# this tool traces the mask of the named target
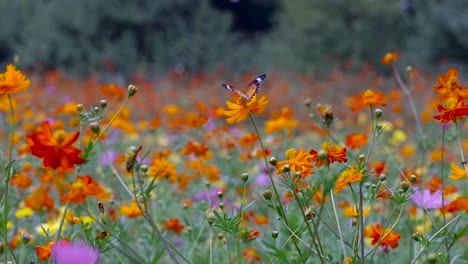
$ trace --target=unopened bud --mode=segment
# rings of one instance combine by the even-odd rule
[[[100,100],[100,104],[101,108],[106,108],[108,103],[107,102],[106,100]]]
[[[148,165],[144,164],[140,166],[140,168],[141,172],[145,173],[148,172],[149,168]]]
[[[308,108],[310,108],[311,104],[311,98],[306,98],[304,101],[304,105]]]
[[[219,199],[223,199],[223,192],[222,191],[218,191],[217,194],[217,196]]]
[[[386,175],[382,173],[381,175],[380,173],[379,180],[381,181],[385,181],[386,179]]]
[[[249,177],[248,173],[242,173],[241,177],[243,182],[247,182],[247,181]]]
[[[269,160],[269,162],[272,166],[276,166],[277,164],[277,159],[276,158],[272,156]]]
[[[410,185],[408,182],[404,181],[400,183],[401,191],[402,189],[404,193],[405,192],[409,189]]]
[[[82,112],[84,110],[84,106],[82,104],[78,104],[76,107],[76,108],[78,112]]]
[[[210,225],[212,225],[215,221],[215,216],[212,210],[209,210],[207,213],[207,220]]]
[[[412,238],[416,241],[420,242],[421,240],[421,234],[417,232],[415,232],[412,234]]]
[[[221,232],[220,231],[217,235],[218,240],[222,241],[224,238],[224,234]]]
[[[224,210],[225,207],[223,202],[220,202],[219,207],[220,209]]]
[[[127,93],[129,97],[131,97],[135,95],[137,93],[138,89],[137,87],[131,84],[128,86]]]
[[[31,234],[27,233],[23,233],[21,239],[23,244],[28,244],[33,238]]]
[[[321,148],[318,152],[318,158],[323,161],[327,159],[327,157],[328,157],[326,152],[322,149]]]
[[[92,122],[88,125],[90,125],[90,128],[93,133],[98,134],[100,131],[100,126],[98,122]]]
[[[383,113],[381,109],[377,108],[379,109],[376,109],[374,113],[375,113],[375,116],[377,119],[382,117]]]
[[[282,172],[285,173],[287,173],[291,171],[291,169],[289,165],[287,164],[282,168]]]
[[[417,176],[413,174],[410,176],[410,180],[412,184],[413,183],[416,182]]]
[[[272,236],[275,240],[278,236],[279,234],[279,232],[275,230],[273,231],[272,232]]]
[[[272,191],[270,190],[265,190],[262,194],[265,199],[267,200],[271,200],[272,196]]]

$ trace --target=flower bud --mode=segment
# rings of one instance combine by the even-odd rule
[[[262,194],[265,199],[270,201],[272,197],[272,191],[270,190],[265,190]]]
[[[21,239],[23,244],[28,244],[33,238],[31,234],[27,233],[23,233]]]
[[[321,148],[318,152],[318,158],[323,161],[327,159],[327,157],[328,157],[326,152],[322,149]]]
[[[210,209],[209,209],[206,215],[208,223],[211,225],[215,222],[215,216],[212,210]]]
[[[225,207],[223,202],[220,202],[219,207],[220,209],[224,210]]]
[[[381,175],[380,173],[379,180],[380,181],[385,181],[386,179],[386,175],[382,173]]]
[[[415,183],[416,182],[417,176],[413,174],[410,176],[410,181],[411,183]]]
[[[310,99],[309,97],[304,100],[304,105],[308,108],[310,108],[311,104],[311,97]]]
[[[279,234],[279,232],[275,230],[273,231],[272,232],[272,236],[275,240],[278,236]]]
[[[92,122],[88,125],[90,125],[90,128],[93,133],[98,134],[100,131],[100,126],[98,122]]]
[[[375,113],[375,117],[378,119],[382,117],[383,113],[383,111],[379,108],[377,109],[376,109],[374,113]]]
[[[282,168],[282,172],[285,173],[287,173],[291,171],[291,170],[288,164],[287,164]]]
[[[241,177],[243,182],[245,183],[245,181],[246,183],[249,177],[248,173],[244,173],[246,172],[242,173]]]
[[[93,112],[97,113],[101,110],[100,109],[99,107],[93,107]]]
[[[103,107],[103,109],[107,107],[107,103],[108,104],[106,100],[100,100],[100,105],[102,109]]]
[[[403,191],[404,192],[405,192],[409,189],[410,185],[408,182],[404,181],[402,182],[400,182],[401,191],[402,189]]]
[[[128,86],[127,93],[129,97],[131,97],[135,95],[137,93],[138,89],[138,88],[131,84]]]
[[[84,110],[84,106],[82,104],[78,104],[76,107],[76,108],[78,112],[82,112]]]
[[[140,168],[141,172],[145,173],[148,172],[149,168],[148,165],[144,164],[140,166]]]
[[[269,160],[269,162],[272,166],[276,166],[277,164],[277,159],[276,158],[272,156]]]
[[[421,240],[421,234],[417,232],[415,232],[412,234],[412,238],[416,241],[420,242]]]
[[[222,241],[224,238],[224,234],[221,232],[220,231],[217,235],[218,240]]]
[[[217,194],[217,196],[219,199],[223,199],[223,192],[222,191],[218,191]]]

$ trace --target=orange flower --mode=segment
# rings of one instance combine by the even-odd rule
[[[80,157],[79,158],[80,150],[71,145],[79,138],[79,132],[69,135],[64,130],[59,130],[54,133],[53,134],[49,122],[45,121],[41,126],[39,132],[35,132],[27,136],[33,143],[33,144],[30,148],[33,155],[44,159],[43,164],[45,167],[49,167],[56,169],[60,167],[66,169],[73,168],[75,164],[82,164],[86,160]]]
[[[355,206],[351,205],[349,206],[348,206],[343,210],[343,214],[349,217],[355,217],[355,218],[359,217],[359,213],[356,209]],[[371,209],[369,208],[371,207],[367,207],[364,211],[363,214],[364,216],[369,214]]]
[[[461,197],[458,197],[447,206],[445,206],[445,209],[446,211],[451,213],[463,210],[466,212],[468,212],[468,198],[463,197],[459,196]]]
[[[367,134],[361,133],[352,133],[346,137],[345,144],[348,147],[352,149],[357,149],[363,146],[367,143],[368,139],[368,138]]]
[[[167,178],[172,182],[174,182],[176,178],[177,171],[176,170],[176,164],[170,162],[167,158],[169,155],[169,153],[157,153],[154,157],[151,165],[150,166],[150,175],[159,179]]]
[[[243,241],[250,241],[254,240],[260,236],[260,231],[256,229],[249,227],[250,228],[245,228],[241,230],[241,236]]]
[[[195,154],[193,155],[202,159],[210,159],[212,156],[212,154],[207,147],[203,144],[201,144],[201,145],[196,142],[189,141],[186,146],[186,148],[181,151],[181,154],[184,155],[188,156],[192,154]]]
[[[385,106],[387,105],[386,99],[384,96],[383,92],[378,91],[374,93],[373,91],[369,90],[367,90],[367,91],[360,95],[359,99],[355,96],[351,97],[352,102],[353,100],[351,110],[354,112],[366,107],[372,108],[378,105]]]
[[[50,187],[42,185],[37,188],[37,189],[33,191],[33,193],[24,200],[26,206],[30,208],[35,211],[40,211],[47,208],[48,212],[54,208],[54,200],[50,197],[49,193]]]
[[[324,153],[323,155],[318,152],[314,150],[310,150],[311,157],[309,159],[310,161],[314,161],[316,167],[322,166],[324,164],[328,166],[332,163],[336,161],[339,162],[347,162],[346,152],[346,148],[344,148],[338,145],[332,145],[332,144],[328,142],[324,142],[322,145],[322,150]]]
[[[390,64],[390,63],[399,59],[399,55],[395,52],[388,52],[390,53],[386,53],[382,60],[382,63],[385,64]]]
[[[305,177],[310,174],[313,174],[313,171],[310,169],[313,167],[310,161],[308,160],[312,157],[303,149],[299,149],[297,152],[294,148],[290,148],[292,149],[288,149],[285,153],[286,157],[286,160],[280,161],[277,163],[278,171],[275,173],[279,174],[281,169],[288,165],[293,172],[301,172],[301,177]]]
[[[61,199],[62,202],[69,201],[69,202],[79,204],[84,203],[87,196],[95,196],[102,200],[108,200],[109,196],[105,190],[100,186],[98,182],[93,181],[92,177],[89,174],[84,176],[78,176],[75,183],[67,185],[67,189],[69,190],[69,193],[62,196]]]
[[[26,175],[20,172],[19,173],[11,178],[11,184],[14,185],[15,185],[21,188],[27,188],[32,184],[32,180]]]
[[[53,240],[52,241],[48,241],[44,246],[36,246],[35,249],[36,253],[40,260],[48,260],[51,254],[52,249],[52,245],[56,242]]]
[[[357,169],[353,166],[351,166],[346,170],[341,173],[338,178],[335,185],[335,194],[337,194],[343,191],[349,184],[362,181],[363,175],[363,174],[361,170]]]
[[[122,205],[120,208],[120,214],[125,215],[129,218],[134,218],[139,216],[143,216],[143,213],[138,206],[136,202],[137,201],[132,201],[130,205],[129,206],[125,205]]]
[[[73,225],[82,221],[84,219],[81,217],[75,217],[74,212],[75,211],[71,210],[66,214],[66,218],[65,218],[67,222]]]
[[[439,76],[438,81],[439,85],[434,87],[435,93],[445,98],[451,97],[455,97],[458,99],[468,99],[468,88],[462,88],[458,81],[458,71],[453,68],[448,69],[446,75],[446,79],[443,74]]]
[[[291,118],[294,113],[294,112],[291,108],[283,107],[280,113],[273,114],[273,118],[265,122],[265,132],[268,134],[275,133],[287,128],[288,130],[288,135],[292,133],[294,128],[298,125],[298,120]]]
[[[179,219],[175,218],[170,218],[172,219],[168,219],[165,223],[164,230],[170,230],[174,232],[178,235],[182,234],[181,233],[184,229],[185,228],[184,225],[180,224]]]
[[[258,135],[255,133],[248,133],[239,139],[239,143],[242,147],[253,146],[253,145],[258,139]]]
[[[367,226],[364,231],[364,236],[372,238],[371,242],[373,246],[377,243],[382,236],[386,236],[380,242],[379,246],[383,247],[384,251],[390,251],[389,247],[390,245],[393,249],[394,248],[398,247],[398,242],[401,236],[401,235],[395,232],[391,231],[390,232],[390,228],[386,228],[384,232],[381,227],[379,223],[376,226],[372,225]]]
[[[21,92],[26,91],[29,86],[30,86],[31,82],[21,71],[17,70],[15,66],[9,63],[6,68],[6,72],[0,74],[0,97],[13,93],[17,93]]]
[[[452,161],[451,166],[452,167],[451,174],[453,174],[449,176],[449,179],[454,181],[459,180],[464,178],[468,178],[468,176],[466,170],[459,167],[454,163]]]
[[[108,84],[103,84],[100,89],[101,91],[104,95],[113,96],[120,100],[126,96],[126,91],[122,88],[114,84],[106,85]]]
[[[256,96],[253,97],[250,102],[240,97],[234,95],[232,96],[234,102],[226,101],[226,105],[229,110],[225,110],[224,113],[227,118],[226,121],[227,123],[232,124],[243,121],[248,117],[250,113],[257,114],[261,114],[269,103],[265,96],[262,96],[257,102]]]
[[[245,260],[250,263],[255,263],[260,261],[261,260],[261,256],[257,254],[255,250],[250,248],[246,248],[242,254]]]
[[[468,115],[468,106],[465,106],[465,105],[462,99],[457,98],[453,97],[449,97],[446,104],[446,108],[439,104],[437,107],[438,111],[443,113],[442,114],[434,116],[434,119],[438,120],[442,123],[447,123],[451,121],[455,123],[458,120],[462,120],[464,116]]]

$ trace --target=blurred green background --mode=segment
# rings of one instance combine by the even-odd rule
[[[19,65],[38,71],[59,68],[75,75],[84,75],[94,71],[127,74],[138,71],[154,74],[164,74],[170,71],[195,73],[219,69],[237,73],[255,70],[266,71],[274,69],[291,72],[322,72],[337,67],[348,67],[366,62],[377,65],[387,51],[396,51],[404,55],[404,59],[418,66],[433,68],[448,63],[464,66],[468,61],[468,0],[287,0],[21,0],[10,1],[1,0],[0,5],[0,63],[5,64],[19,58]]]

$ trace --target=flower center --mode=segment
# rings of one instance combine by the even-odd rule
[[[457,99],[455,97],[451,97],[447,99],[447,109],[452,110],[456,108],[457,103]]]
[[[285,153],[285,154],[288,160],[291,160],[295,158],[297,154],[296,150],[293,148],[288,149]]]
[[[62,145],[66,138],[66,134],[67,135],[65,131],[63,130],[59,130],[55,132],[54,133],[53,137],[56,143],[60,146]]]
[[[374,95],[373,91],[372,91],[368,89],[364,94],[365,97],[369,98],[374,96]]]

